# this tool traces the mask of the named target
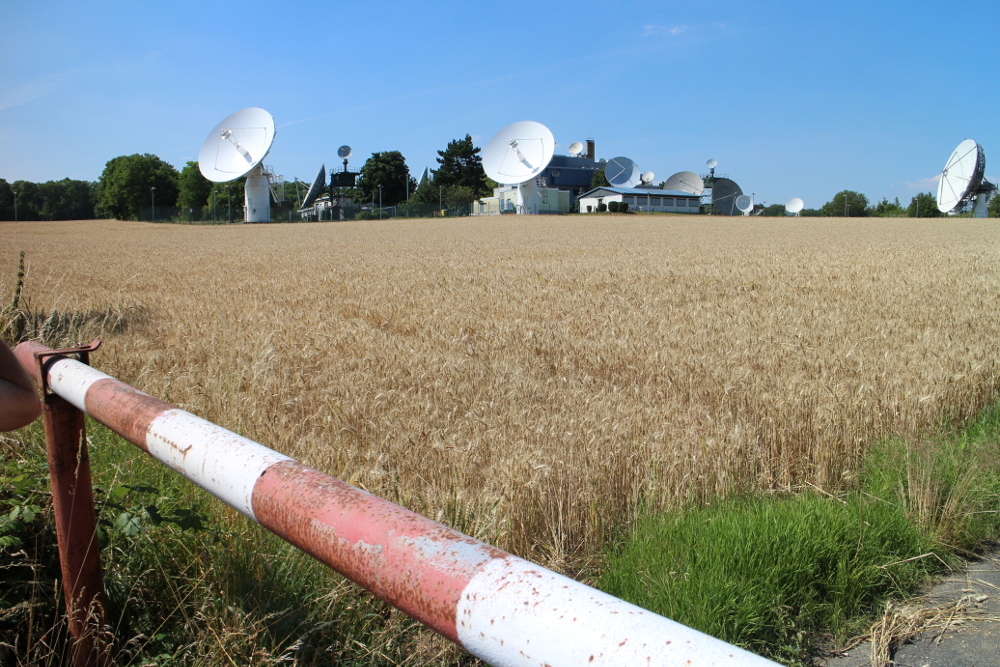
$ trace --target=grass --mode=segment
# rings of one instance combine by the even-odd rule
[[[1000,343],[1000,277],[995,270],[995,228],[977,220],[698,220],[637,216],[500,219],[200,227],[117,222],[0,223],[7,247],[27,249],[19,312],[4,311],[22,335],[59,345],[102,337],[94,365],[125,382],[400,504],[560,571],[586,579],[597,576],[605,553],[626,539],[644,516],[759,496],[785,497],[811,487],[838,498],[858,489],[873,442],[918,442],[909,459],[922,467],[943,418],[960,424],[996,402]],[[95,474],[113,502],[108,548],[122,579],[115,595],[138,608],[156,606],[170,640],[132,623],[135,656],[198,655],[198,664],[231,664],[228,655],[262,663],[279,660],[301,636],[345,662],[460,662],[462,655],[338,581],[275,565],[295,558],[213,501],[162,479],[96,430]],[[332,627],[306,614],[275,616],[283,607],[238,604],[262,595],[233,586],[224,569],[254,577],[273,568],[299,596],[295,609],[351,609],[359,620]],[[0,294],[14,293],[18,256],[0,254]],[[226,543],[260,545],[260,561],[242,562],[223,548]],[[916,516],[921,496],[916,472],[907,501],[886,498]],[[921,538],[961,546],[940,529],[922,529]],[[178,525],[192,510],[204,518],[200,529]],[[157,489],[119,495],[124,484]],[[885,478],[881,485],[898,490],[900,480]]]
[[[945,429],[932,440],[878,442],[865,457],[857,486],[837,497],[809,491],[794,495],[739,497],[676,512],[653,514],[638,522],[628,540],[609,554],[608,565],[597,581],[600,589],[717,637],[788,664],[807,664],[821,642],[843,643],[877,621],[892,603],[918,591],[928,576],[954,560],[956,554],[968,555],[1000,534],[1000,404],[986,410],[976,420],[957,429]]]

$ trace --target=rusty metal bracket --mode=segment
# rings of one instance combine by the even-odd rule
[[[40,384],[43,400],[46,400],[51,394],[48,387],[47,373],[44,367],[45,361],[50,358],[56,356],[62,356],[74,354],[78,355],[78,360],[82,363],[89,366],[89,353],[98,349],[101,345],[102,341],[98,339],[94,339],[89,344],[83,345],[81,344],[75,347],[53,350],[49,350],[42,352],[35,352],[34,356],[38,364]]]

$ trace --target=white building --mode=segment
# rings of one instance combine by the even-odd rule
[[[581,194],[579,200],[581,213],[597,212],[600,204],[607,204],[613,201],[626,203],[630,211],[700,214],[700,196],[685,192],[649,188],[628,188],[608,186],[603,186]]]

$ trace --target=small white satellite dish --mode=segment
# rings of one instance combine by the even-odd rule
[[[719,162],[715,159],[709,159],[706,163],[707,168],[711,170],[715,168]]]
[[[638,166],[630,159],[626,157],[617,157],[610,160],[605,167],[605,175],[610,185],[616,187],[632,188],[640,182],[640,174]]]
[[[344,160],[348,160],[353,154],[353,150],[349,145],[344,145],[337,149],[339,150],[337,152],[339,158]]]
[[[494,135],[484,148],[482,154],[482,165],[487,176],[501,185],[517,185],[517,212],[522,213],[538,213],[540,195],[536,180],[552,159],[555,147],[555,140],[550,130],[540,123],[532,121],[520,121],[507,126]]]
[[[942,214],[961,210],[974,201],[973,217],[988,217],[987,204],[993,192],[997,190],[996,186],[985,180],[986,157],[982,148],[975,140],[967,139],[958,145],[948,160],[941,174],[938,185],[937,204]]]
[[[749,196],[740,194],[742,195],[737,196],[735,200],[735,205],[737,209],[743,212],[744,216],[748,215],[753,210],[754,206],[753,199]]]
[[[319,195],[326,181],[326,174],[325,165],[321,165],[302,203],[300,208],[304,209],[310,207],[315,201]]]
[[[646,185],[650,184],[655,177],[655,173],[651,171],[647,171],[641,175],[641,182]]]
[[[788,201],[785,206],[786,211],[790,214],[792,214],[798,217],[800,213],[804,207],[804,201],[800,198],[796,197],[789,200]]]
[[[667,180],[662,189],[674,191],[686,192],[700,196],[704,191],[704,181],[699,175],[692,172],[687,171],[676,173]]]
[[[270,150],[275,134],[274,120],[268,112],[258,107],[249,107],[236,112],[228,116],[215,126],[203,143],[199,152],[199,169],[208,180],[219,183],[230,182],[246,175],[245,194],[245,222],[270,222],[270,185],[268,177],[264,172],[262,162]]]
[[[568,152],[570,156],[577,157],[582,153],[583,149],[583,142],[575,141],[570,144],[568,148]]]

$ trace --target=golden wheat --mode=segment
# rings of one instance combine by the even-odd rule
[[[640,508],[675,506],[737,491],[792,489],[807,483],[834,490],[846,485],[865,446],[882,436],[918,434],[946,417],[966,418],[996,398],[1000,336],[1000,239],[995,222],[975,220],[754,219],[587,216],[398,221],[336,224],[193,227],[117,222],[0,223],[0,295],[12,291],[19,249],[28,253],[24,291],[35,310],[48,314],[121,313],[93,324],[105,341],[93,364],[128,383],[385,497],[555,568],[595,551],[624,532]]]

